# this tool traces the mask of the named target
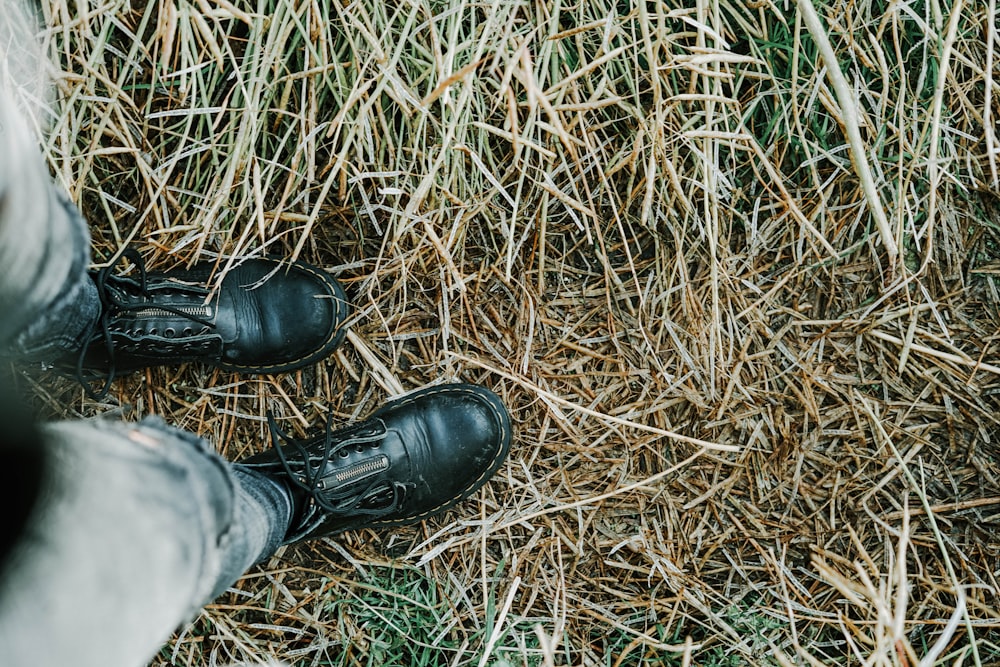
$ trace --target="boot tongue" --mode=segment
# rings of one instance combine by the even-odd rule
[[[207,299],[209,292],[175,281],[154,282],[148,286],[148,294],[126,294],[119,292],[123,296],[118,307],[122,323],[128,323],[130,335],[148,335],[166,338],[181,338],[207,333],[206,329],[213,326],[216,315],[216,305]]]
[[[215,308],[212,303],[206,303],[204,295],[196,295],[179,293],[163,296],[156,295],[154,299],[138,307],[135,313],[135,318],[140,320],[187,321],[201,324],[197,320],[212,322],[215,315]]]

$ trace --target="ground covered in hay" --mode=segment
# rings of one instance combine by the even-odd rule
[[[782,0],[534,1],[48,0],[42,38],[57,67],[54,118],[46,149],[52,169],[92,221],[97,265],[130,244],[155,268],[258,252],[294,255],[322,266],[344,281],[355,307],[351,337],[328,362],[292,376],[246,379],[192,365],[124,377],[101,404],[67,381],[38,380],[34,392],[49,414],[157,413],[210,439],[231,459],[265,448],[267,410],[293,432],[362,417],[391,395],[447,379],[486,384],[507,400],[517,425],[511,460],[483,492],[444,518],[404,531],[359,533],[285,550],[252,571],[161,649],[154,665],[211,665],[276,658],[292,665],[983,665],[1000,663],[1000,419],[1000,147],[996,138],[1000,73],[995,0]]]

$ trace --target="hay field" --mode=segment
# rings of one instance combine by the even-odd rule
[[[266,412],[300,435],[323,424],[329,408],[338,424],[364,416],[390,395],[442,380],[487,384],[507,400],[517,427],[511,459],[487,489],[448,516],[405,531],[361,532],[285,550],[247,576],[164,646],[153,665],[199,666],[275,658],[292,665],[1000,665],[1000,419],[1000,145],[996,136],[1000,77],[996,0],[664,0],[631,3],[606,0],[330,0],[47,0],[42,40],[57,66],[55,118],[45,150],[53,170],[92,222],[96,264],[132,244],[156,270],[217,257],[263,252],[302,257],[338,275],[356,307],[349,339],[329,361],[296,375],[247,379],[193,365],[124,377],[104,403],[94,403],[70,382],[39,380],[35,393],[53,414],[157,413],[212,440],[232,460],[267,447]]]

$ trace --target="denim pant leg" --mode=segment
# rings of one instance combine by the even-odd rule
[[[90,243],[86,224],[67,196],[54,185],[43,163],[34,135],[6,92],[0,87],[0,314],[0,357],[18,357],[23,359],[52,360],[79,348],[100,312],[100,300],[95,286],[88,274]]]
[[[155,417],[136,424],[95,421],[63,422],[42,427],[47,457],[42,496],[25,532],[0,576],[0,665],[72,665],[76,667],[140,667],[148,662],[172,632],[231,584],[253,563],[273,553],[284,533],[290,510],[274,492],[278,487],[264,478],[247,477],[213,452],[195,435],[168,427]]]

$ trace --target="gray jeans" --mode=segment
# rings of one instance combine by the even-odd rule
[[[46,454],[41,496],[25,530],[0,571],[0,666],[140,667],[154,655],[162,642],[199,608],[230,586],[249,566],[274,552],[284,535],[292,511],[288,494],[278,482],[224,460],[195,435],[166,426],[160,419],[149,418],[138,424],[83,420],[44,425],[41,446]],[[94,319],[99,303],[87,273],[88,238],[80,216],[49,180],[33,140],[14,109],[0,91],[0,314],[0,349],[28,356],[71,348]]]
[[[95,286],[87,275],[89,260],[89,235],[84,221],[65,195],[52,184],[37,148],[34,136],[4,91],[0,89],[0,239],[0,338],[0,356],[14,356],[24,359],[50,359],[78,346],[99,313],[100,303]]]

